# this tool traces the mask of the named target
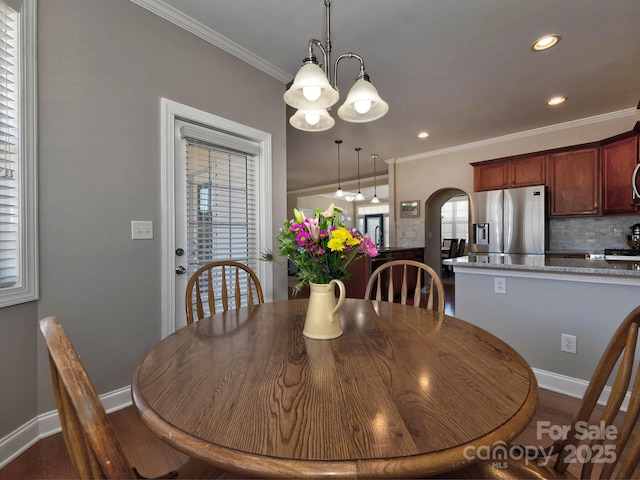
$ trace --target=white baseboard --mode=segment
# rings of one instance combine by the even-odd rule
[[[533,370],[540,388],[552,391],[576,398],[582,399],[589,382],[584,380],[566,376],[534,368]],[[605,405],[612,389],[606,385],[599,399],[598,404]],[[626,413],[631,396],[630,392],[627,392],[620,409]]]
[[[38,441],[60,431],[61,429],[57,410],[53,410],[42,414],[31,420],[0,440],[0,468],[2,468]],[[113,412],[132,405],[130,385],[117,390],[100,395],[100,399],[107,413]]]
[[[26,450],[40,439],[39,432],[39,418],[34,418],[5,437],[0,440],[0,468],[2,468],[7,464]]]
[[[40,415],[0,440],[0,469],[3,467],[38,441],[60,431],[60,426],[57,409]],[[533,369],[540,388],[549,390],[576,398],[582,398],[589,382],[583,380],[537,369]],[[107,413],[119,410],[132,404],[129,386],[99,396]],[[605,403],[610,393],[610,388],[606,386],[599,403]],[[630,399],[630,395],[628,391],[621,409],[625,411]]]

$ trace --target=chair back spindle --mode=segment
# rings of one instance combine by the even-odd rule
[[[430,279],[424,283],[427,288],[426,308],[444,313],[444,288],[441,280],[435,271],[426,264],[412,260],[392,260],[381,265],[372,273],[366,286],[364,298],[379,301],[398,302],[405,305],[409,302],[416,307],[420,307],[422,302],[423,275]],[[437,304],[434,308],[434,295]],[[375,295],[372,299],[372,294],[375,290]],[[382,294],[386,289],[386,295]],[[396,281],[400,283],[398,287]]]
[[[243,297],[247,306],[264,303],[264,296],[260,282],[255,272],[248,266],[236,261],[227,260],[208,263],[197,270],[192,274],[188,282],[185,295],[186,318],[188,324],[217,313],[217,305],[221,306],[223,312],[242,306]],[[246,284],[241,278],[246,276]],[[230,302],[232,298],[234,305]],[[232,290],[230,298],[230,289]]]

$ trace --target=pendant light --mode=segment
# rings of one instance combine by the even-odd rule
[[[311,39],[308,44],[308,52],[292,83],[282,97],[286,104],[299,110],[290,118],[289,123],[294,127],[304,131],[317,132],[327,130],[333,127],[335,121],[329,114],[328,109],[338,102],[340,96],[337,87],[337,72],[339,62],[346,58],[354,58],[360,62],[360,69],[353,86],[350,90],[343,105],[336,111],[343,120],[356,123],[370,122],[380,118],[388,112],[389,106],[379,95],[365,70],[364,61],[359,55],[350,52],[339,56],[332,66],[331,59],[331,0],[324,0],[326,15],[326,42],[324,46],[318,39]],[[313,50],[314,46],[321,50],[323,57],[322,68]]]
[[[373,160],[374,174],[374,195],[372,199],[371,198],[371,203],[376,204],[380,203],[380,201],[377,195],[377,191],[376,172],[376,159],[377,159],[379,155],[377,154],[372,154],[371,156]]]
[[[364,200],[364,197],[360,189],[360,153],[361,147],[356,147],[355,150],[357,153],[357,163],[358,185],[358,191],[355,197],[355,201],[360,201]]]
[[[337,145],[337,149],[338,171],[338,188],[336,192],[335,193],[335,197],[341,198],[345,195],[341,187],[340,165],[340,145],[343,141],[338,139],[339,140],[334,140]]]

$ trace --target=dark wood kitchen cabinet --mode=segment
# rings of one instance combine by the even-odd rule
[[[474,191],[480,191],[496,190],[500,189],[507,188],[507,176],[508,172],[507,163],[504,159],[499,161],[493,161],[479,162],[471,165],[474,167]]]
[[[546,181],[546,154],[534,155],[511,159],[508,162],[508,188],[516,188],[530,186],[544,185]]]
[[[599,147],[593,147],[549,154],[547,158],[547,181],[550,205],[549,216],[589,216],[600,215],[600,172]]]
[[[634,132],[632,136],[617,138],[610,143],[603,144],[601,148],[602,174],[602,206],[603,214],[624,214],[637,212],[640,210],[632,206],[633,195],[631,181],[633,171],[638,161],[638,134]]]
[[[549,202],[548,214],[553,217],[570,216],[589,216],[636,213],[640,212],[640,208],[631,206],[633,202],[631,177],[636,164],[640,162],[640,120],[632,130],[600,141],[471,163],[474,170],[474,191],[482,191],[538,185],[547,185]]]
[[[546,154],[531,155],[521,156],[494,161],[477,162],[471,164],[474,168],[474,190],[479,191],[496,190],[506,188],[515,188],[529,186],[544,185],[546,178]]]

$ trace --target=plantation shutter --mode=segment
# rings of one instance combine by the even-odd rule
[[[186,144],[187,243],[187,269],[190,274],[200,266],[215,260],[234,260],[245,264],[256,270],[258,261],[257,242],[257,157],[259,153],[259,145],[251,141],[197,125],[188,124],[180,127],[180,134]]]
[[[18,86],[18,13],[4,2],[0,2],[0,288],[12,287],[21,281],[19,264],[20,226],[20,177],[23,173],[19,171],[18,104],[19,97]]]

